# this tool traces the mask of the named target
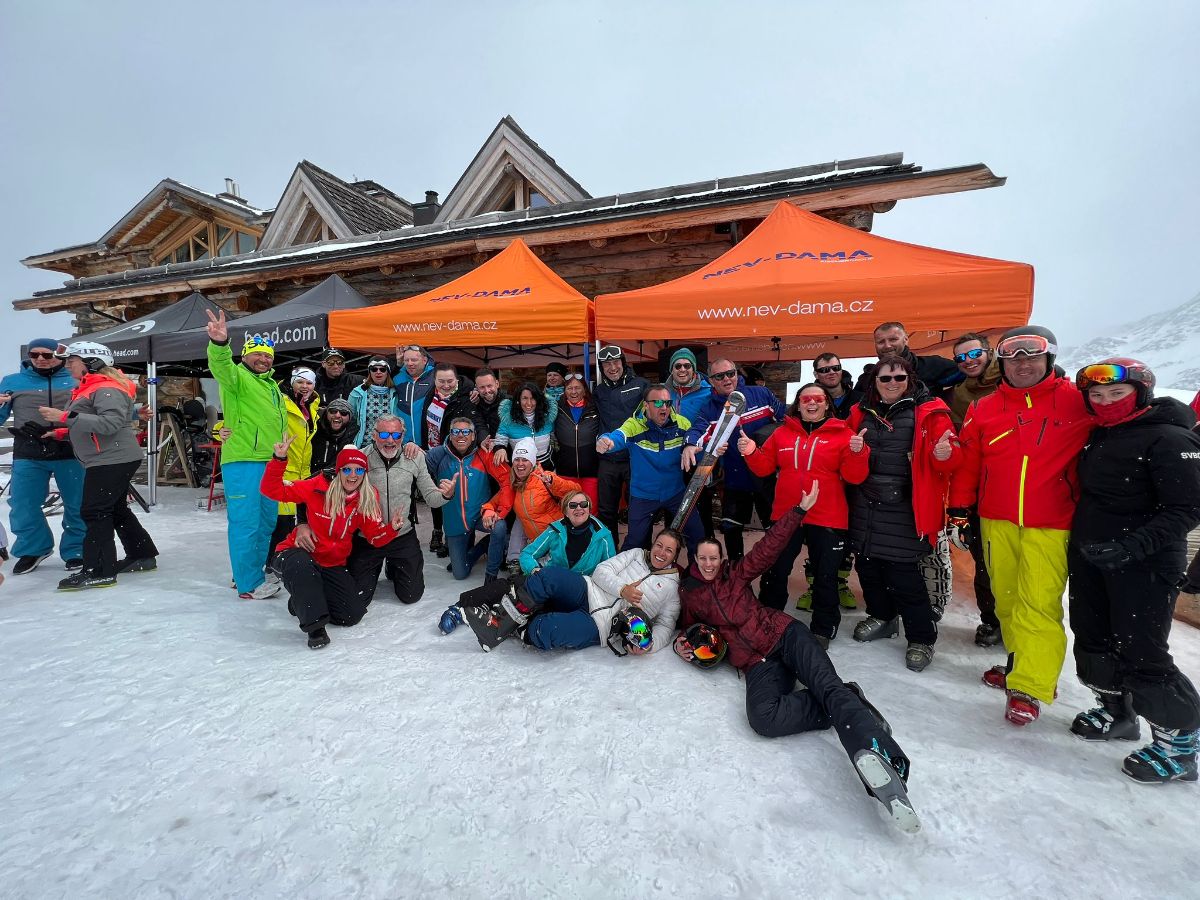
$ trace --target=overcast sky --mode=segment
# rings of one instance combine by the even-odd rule
[[[508,113],[594,196],[895,151],[928,169],[982,162],[1009,179],[1004,188],[904,201],[874,222],[880,235],[954,250],[1027,262],[1037,267],[1034,318],[1056,329],[1063,344],[1078,343],[1132,318],[1181,304],[1200,291],[1195,201],[1200,194],[1200,85],[1194,56],[1200,4],[1045,3],[988,5],[968,3],[724,3],[680,2],[332,3],[0,2],[0,161],[2,167],[0,371],[10,370],[19,342],[35,335],[65,335],[68,317],[12,310],[10,301],[61,285],[66,276],[22,267],[19,258],[98,238],[164,176],[214,192],[232,175],[255,206],[274,207],[297,161],[306,158],[344,178],[372,178],[413,201],[429,188],[446,193],[499,119]]]

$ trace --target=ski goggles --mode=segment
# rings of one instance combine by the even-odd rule
[[[626,643],[644,650],[650,648],[652,641],[652,634],[650,626],[640,615],[633,615],[628,617],[628,631],[623,635]]]
[[[988,351],[983,348],[976,348],[963,353],[955,354],[953,358],[956,363],[962,363],[968,360],[977,360],[983,357]]]
[[[340,469],[341,475],[352,476],[361,476],[365,474],[365,468],[358,466],[344,466]]]
[[[1079,370],[1076,376],[1076,385],[1081,390],[1085,390],[1092,385],[1106,385],[1126,383],[1148,383],[1142,370],[1118,364],[1100,363],[1087,366]]]
[[[399,440],[403,438],[404,432],[402,431],[376,431],[378,437],[383,440]]]
[[[597,356],[600,361],[603,362],[619,359],[623,357],[623,352],[621,348],[615,345],[608,345],[599,350]]]
[[[1002,359],[1014,359],[1022,355],[1028,357],[1043,355],[1050,353],[1057,353],[1058,348],[1046,338],[1039,335],[1016,335],[1003,340],[996,346],[996,355]]]

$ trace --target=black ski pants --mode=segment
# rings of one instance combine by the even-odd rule
[[[89,467],[84,470],[84,475],[80,514],[86,529],[83,545],[83,571],[102,577],[116,576],[118,560],[115,547],[114,534],[120,540],[126,559],[138,559],[158,556],[158,551],[153,541],[129,506],[128,495],[131,479],[141,464],[139,460],[132,462]]]
[[[1131,693],[1134,711],[1156,725],[1190,731],[1200,728],[1200,697],[1191,681],[1177,669],[1167,646],[1178,590],[1167,577],[1141,564],[1116,572],[1106,572],[1091,566],[1072,544],[1068,549],[1070,627],[1074,635],[1074,652],[1078,678],[1087,686],[1102,693]]]
[[[277,516],[276,523],[268,544],[267,567],[271,568],[278,544],[284,541],[296,527],[297,521],[295,514],[281,514]]]
[[[423,574],[424,557],[415,530],[411,529],[381,547],[375,547],[359,535],[355,535],[347,567],[361,594],[364,606],[371,602],[378,585],[380,575],[386,562],[390,563],[389,574],[397,599],[403,604],[412,604],[421,599],[425,586]]]
[[[996,601],[990,582],[990,577],[986,568],[980,520],[977,512],[972,512],[969,519],[969,536],[968,546],[975,565],[973,584],[976,601],[982,622],[993,627],[999,627],[1000,623],[995,611]]]
[[[921,573],[918,561],[893,561],[858,554],[855,564],[863,594],[868,615],[888,622],[899,615],[903,622],[905,638],[909,641],[933,646],[937,638],[936,622],[925,581]]]
[[[621,500],[626,488],[630,481],[630,463],[627,455],[624,459],[612,459],[602,455],[599,460],[597,479],[598,505],[597,517],[609,530],[616,543],[618,538],[618,518]]]
[[[326,625],[352,626],[361,621],[368,607],[346,566],[323,567],[317,564],[308,551],[293,546],[277,553],[274,566],[290,596],[288,609],[299,621],[299,626],[306,634]]]
[[[896,762],[908,759],[879,721],[852,690],[845,685],[828,656],[803,623],[797,621],[788,625],[778,643],[765,660],[746,671],[746,701],[748,722],[757,734],[767,737],[779,737],[833,727],[848,756],[853,759],[854,754],[875,744]],[[797,689],[797,680],[808,690]]]
[[[723,533],[726,552],[731,562],[735,563],[744,557],[744,529],[740,526],[750,524],[757,502],[766,501],[768,514],[772,500],[758,491],[733,489],[725,486],[722,503],[723,519],[732,521],[722,522],[719,529]],[[769,518],[763,521],[764,528],[769,526]]]
[[[803,546],[808,546],[808,558],[812,565],[810,577],[813,591],[811,629],[814,633],[831,639],[836,636],[841,616],[839,600],[838,574],[845,552],[846,532],[825,526],[805,524],[795,531],[788,544],[763,579],[760,590],[760,599],[764,606],[784,610],[787,601],[788,579]]]

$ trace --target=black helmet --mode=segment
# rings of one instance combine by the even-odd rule
[[[1027,325],[1008,329],[1001,337],[995,346],[996,356],[1000,360],[1026,356],[1045,355],[1047,362],[1047,375],[1053,371],[1058,350],[1057,339],[1051,330],[1043,326]],[[1008,380],[1001,364],[1001,373],[1007,383]]]
[[[724,659],[727,652],[727,644],[716,629],[706,624],[700,623],[693,625],[677,638],[674,647],[676,654],[689,663],[705,669],[715,667]]]
[[[630,647],[635,647],[648,652],[652,647],[652,631],[650,618],[641,607],[631,604],[613,616],[609,640],[609,647],[618,655],[624,656]]]

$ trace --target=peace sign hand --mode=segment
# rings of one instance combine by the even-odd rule
[[[225,311],[220,309],[219,319],[210,309],[205,311],[209,321],[206,327],[207,333],[211,341],[215,343],[225,343],[228,339],[228,332]]]
[[[283,439],[273,445],[273,449],[275,457],[282,459],[286,458],[290,445],[293,441],[295,436],[289,433],[284,435]]]

